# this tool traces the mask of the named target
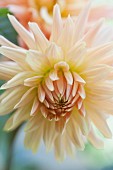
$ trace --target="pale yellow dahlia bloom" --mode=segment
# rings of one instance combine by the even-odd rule
[[[0,63],[0,76],[2,79],[7,81],[0,89],[7,89],[0,97],[0,115],[4,115],[14,111],[13,114],[7,122],[4,129],[9,131],[14,129],[22,123],[27,120],[27,124],[25,128],[25,143],[26,147],[36,152],[41,140],[43,140],[48,151],[54,146],[55,154],[58,159],[63,159],[66,154],[72,155],[74,151],[74,148],[84,149],[86,141],[88,140],[97,148],[103,147],[103,142],[95,132],[95,126],[106,138],[111,138],[112,135],[107,124],[107,119],[109,115],[113,114],[113,67],[111,66],[113,62],[113,43],[111,40],[111,34],[109,29],[109,35],[103,25],[103,20],[99,20],[90,30],[86,32],[87,22],[90,7],[90,3],[86,6],[75,22],[69,15],[64,23],[61,18],[59,7],[58,5],[54,6],[52,33],[49,41],[43,34],[36,23],[29,23],[29,25],[31,32],[29,32],[16,20],[14,16],[9,15],[9,19],[17,32],[25,42],[30,49],[26,50],[13,44],[1,36],[0,39],[0,53],[14,61]]]

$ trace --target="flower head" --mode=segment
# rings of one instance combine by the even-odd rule
[[[0,53],[14,61],[0,63],[0,77],[7,81],[0,89],[7,89],[0,97],[0,115],[4,115],[14,111],[13,115],[10,117],[5,126],[5,130],[13,130],[23,122],[27,120],[27,124],[25,128],[25,143],[26,147],[36,151],[41,140],[43,140],[48,151],[53,145],[54,147],[56,157],[63,159],[66,153],[69,154],[73,154],[74,148],[84,149],[85,145],[86,139],[90,141],[96,148],[101,148],[103,145],[103,141],[95,133],[94,125],[105,137],[110,138],[112,135],[107,124],[107,117],[111,114],[113,114],[113,109],[112,105],[113,99],[113,69],[111,65],[113,61],[113,44],[111,34],[106,34],[106,30],[103,26],[103,20],[99,20],[91,29],[86,32],[87,21],[90,7],[89,3],[75,21],[69,16],[68,16],[64,23],[62,20],[58,4],[54,7],[52,33],[49,41],[46,37],[45,37],[36,23],[28,23],[31,31],[29,32],[16,20],[14,16],[9,15],[9,19],[17,32],[25,42],[29,49],[27,50],[13,44],[1,36],[0,39]]]

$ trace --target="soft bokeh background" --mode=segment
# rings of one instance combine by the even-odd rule
[[[46,151],[43,142],[42,142],[40,147],[38,151],[35,155],[30,151],[26,150],[24,146],[24,125],[23,125],[18,129],[14,132],[7,133],[3,131],[3,127],[5,123],[9,116],[1,116],[0,119],[0,170],[70,170],[113,170],[113,139],[105,139],[105,149],[103,150],[97,150],[92,146],[89,143],[87,144],[84,152],[77,151],[74,158],[67,157],[63,162],[58,162],[55,160],[53,151],[46,153]],[[0,34],[4,35],[6,37],[13,42],[17,44],[17,35],[8,21],[6,15],[8,11],[7,9],[3,9],[5,10],[0,10]],[[110,4],[113,5],[113,0],[94,0],[94,3],[106,4]],[[109,122],[111,130],[113,131],[113,118],[109,118],[108,122]],[[108,22],[112,25],[113,23],[112,19]],[[3,81],[0,81],[0,84],[3,84]]]

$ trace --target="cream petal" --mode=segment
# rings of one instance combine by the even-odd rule
[[[3,95],[2,95],[3,97],[0,96],[1,98],[0,99],[2,98],[2,100],[1,100],[1,104],[4,104],[10,101],[9,100],[12,100],[12,98],[15,98],[18,92],[18,91],[21,91],[21,93],[18,95],[18,98],[23,95],[22,95],[27,90],[23,87],[22,86],[16,87],[14,90],[11,89],[11,90],[7,90],[5,91],[6,94],[3,93]],[[7,94],[7,95],[6,95]]]
[[[23,40],[28,46],[30,49],[36,49],[36,45],[34,40],[30,32],[25,29],[16,19],[13,15],[9,15],[8,13],[8,17],[13,26]]]
[[[48,47],[49,43],[49,42],[45,36],[42,32],[37,24],[32,22],[29,22],[29,24],[30,28],[33,33],[35,38],[35,42],[37,46],[37,48],[43,52],[44,52],[47,47]]]
[[[81,39],[86,29],[87,19],[88,21],[89,12],[91,4],[91,1],[90,1],[83,10],[78,17],[75,24],[75,32],[74,37],[75,37],[74,41],[76,42]]]
[[[77,95],[72,99],[71,99],[72,101],[70,102],[72,103],[68,105],[68,107],[72,107],[73,106],[74,103],[75,105],[75,101],[76,103],[79,98],[79,94],[75,94]],[[72,97],[71,94],[70,96]],[[72,109],[74,108],[70,108]]]
[[[67,81],[67,84],[72,85],[73,83],[73,77],[71,72],[69,70],[68,72],[64,72],[64,75]]]
[[[99,101],[95,102],[97,101],[93,101],[94,103],[97,107],[97,108],[101,108],[101,111],[103,111],[103,113],[107,113],[113,115],[113,98],[109,99],[111,100]],[[109,115],[108,114],[108,116],[109,116]]]
[[[96,25],[93,25],[90,29],[84,36],[82,40],[85,41],[88,47],[92,47],[94,45],[92,45],[95,38],[98,32],[102,26],[105,20],[103,19],[101,19],[94,24]]]
[[[65,73],[65,71],[69,71],[69,66],[65,61],[61,61],[57,63],[54,65],[54,67],[55,71],[59,71],[61,68]]]
[[[103,140],[98,137],[100,136],[97,136],[93,128],[91,128],[89,135],[88,133],[88,138],[95,148],[99,149],[103,149],[104,147],[104,142],[102,141]]]
[[[86,54],[86,46],[85,42],[81,42],[79,43],[78,43],[73,46],[72,47],[68,52],[66,56],[66,60],[73,69],[77,68],[79,65],[80,67],[83,62]]]
[[[45,128],[43,136],[44,141],[46,148],[47,152],[48,151],[52,148],[56,135],[55,128],[55,123],[53,122],[46,121],[45,125],[44,129]]]
[[[25,127],[25,132],[32,132],[36,130],[42,126],[43,126],[44,122],[44,117],[41,115],[43,114],[37,113],[37,115],[35,115],[31,118],[30,118]]]
[[[87,69],[80,73],[80,75],[84,77],[85,81],[89,84],[89,83],[93,83],[101,81],[107,80],[112,70],[113,70],[112,67],[109,66],[104,64],[98,64],[98,65],[87,68]]]
[[[7,98],[7,94],[8,96],[12,91],[12,89],[7,89],[5,92],[0,95],[0,103],[6,96]]]
[[[95,83],[96,84],[93,83],[91,87],[90,82],[88,85],[87,83],[86,91],[87,89],[87,94],[95,94],[93,95],[98,94],[98,96],[101,95],[99,96],[103,95],[102,96],[106,95],[104,96],[109,95],[107,96],[111,98],[111,95],[113,95],[113,84],[112,80],[110,81],[106,81]]]
[[[57,46],[56,44],[52,42],[51,44],[50,42],[50,44],[47,49],[46,48],[45,54],[47,57],[49,61],[49,62],[51,65],[52,66],[56,63],[63,60],[64,59],[63,55],[63,51],[62,51],[61,47]]]
[[[40,109],[42,114],[44,117],[45,118],[47,118],[48,114],[48,111],[43,105]]]
[[[1,35],[0,36],[0,45],[5,46],[6,46],[18,49],[22,49],[22,48],[14,44]]]
[[[82,135],[86,135],[84,136],[88,135],[90,127],[89,129],[89,127],[87,119],[80,115],[76,109],[76,115],[74,111],[73,112],[73,116],[72,114],[73,118],[74,119],[75,119],[78,124],[80,128],[82,133],[84,134]]]
[[[79,98],[77,101],[77,105],[78,111],[82,106],[83,101],[82,98]]]
[[[17,74],[22,71],[20,67],[16,64],[15,63],[10,61],[11,62],[0,62],[0,79],[7,80],[11,79],[13,77]]]
[[[113,63],[112,55],[113,57],[113,49],[112,51],[113,47],[113,42],[108,42],[110,43],[107,43],[103,45],[98,46],[94,48],[91,48],[88,52],[86,57],[85,60],[86,65],[90,65],[91,66],[97,64],[105,64],[103,63],[108,64],[106,63],[110,64],[111,64],[110,61],[112,61]]]
[[[25,138],[24,142],[25,146],[27,149],[31,149],[35,154],[40,144],[43,134],[43,124],[42,127],[41,127],[37,129],[35,129],[37,130],[32,132],[28,132],[25,134]]]
[[[64,53],[68,53],[66,52],[71,48],[73,44],[74,34],[74,23],[70,16],[69,15],[65,22],[62,30],[60,31],[62,31],[60,37],[58,39],[58,45],[60,45],[63,49]]]
[[[57,4],[54,6],[53,13],[53,20],[52,29],[51,38],[50,36],[51,41],[56,42],[57,42],[58,38],[60,35],[61,31],[63,27],[61,16],[60,10],[58,5]]]
[[[79,111],[79,112],[84,118],[86,115],[86,110],[83,103]]]
[[[30,116],[34,115],[37,110],[39,106],[39,102],[37,98],[38,97],[35,97],[32,107],[31,111]]]
[[[75,82],[75,80],[73,84],[72,95],[74,97],[76,95],[78,87],[78,83]]]
[[[44,101],[45,97],[45,92],[42,86],[40,84],[38,87],[38,97],[41,103]]]
[[[5,115],[11,113],[13,110],[13,105],[9,106],[5,105],[1,105],[0,103],[0,107],[1,111],[0,109],[0,115]],[[11,104],[12,104],[12,103],[11,102]],[[5,107],[7,108],[4,108]]]
[[[112,138],[112,134],[107,124],[107,121],[104,117],[104,115],[102,115],[101,111],[97,110],[93,107],[92,108],[88,108],[87,110],[87,114],[91,117],[90,118],[98,129],[102,132],[100,133],[103,133],[104,136],[108,138]]]
[[[49,106],[51,105],[47,102],[46,98],[43,103],[44,103],[47,108],[51,107]]]
[[[59,80],[56,81],[57,87],[60,94],[64,94],[63,93],[65,89],[65,84],[63,76],[61,76],[60,75]],[[56,87],[55,90],[58,96],[57,90]]]
[[[46,94],[46,96],[49,101],[50,102],[54,102],[53,96],[51,92],[52,91],[49,91],[45,84],[43,84],[43,88]]]
[[[66,95],[66,100],[68,100],[70,95],[71,95],[72,87],[71,85],[67,84]]]
[[[93,47],[97,47],[103,44],[105,44],[109,42],[113,42],[111,41],[113,40],[111,35],[113,34],[113,30],[111,26],[112,25],[106,24],[104,24],[100,29],[97,34],[92,45]]]
[[[36,91],[35,87],[33,87],[28,90],[27,91],[22,97],[19,101],[15,106],[14,109],[18,108],[19,107],[23,107],[24,106],[34,99],[36,95]]]
[[[47,87],[50,91],[54,91],[54,88],[52,80],[48,77],[45,79],[45,83]]]
[[[85,146],[84,145],[83,137],[80,129],[78,125],[75,120],[71,119],[70,118],[69,125],[67,126],[67,130],[66,128],[69,137],[70,137],[72,141],[75,146],[82,150],[84,150]]]
[[[26,62],[28,63],[32,70],[36,71],[38,74],[42,74],[44,72],[48,70],[49,67],[50,69],[49,64],[46,57],[41,53],[37,51],[29,50],[27,53]]]
[[[53,81],[60,79],[59,78],[57,74],[57,71],[51,71],[49,74],[50,79]]]
[[[101,94],[102,95],[98,94],[99,93],[93,92],[93,91],[91,92],[91,91],[89,93],[87,93],[87,97],[89,100],[92,100],[92,101],[102,101],[103,102],[103,101],[109,100],[109,99],[112,99],[113,94],[112,94],[108,96],[108,94],[105,95],[103,94],[103,95]],[[88,90],[89,91],[89,90]]]
[[[26,86],[31,86],[29,87],[36,86],[40,83],[41,79],[42,81],[43,76],[33,76],[33,77],[25,79],[24,82],[25,87]]]
[[[29,70],[30,68],[26,62],[25,63],[26,54],[26,50],[22,49],[21,50],[19,49],[8,47],[3,46],[1,47],[0,48],[0,53],[12,60],[16,62],[18,65],[19,63],[19,66],[23,68],[25,70]]]
[[[14,107],[16,104],[16,102],[17,104],[25,91],[26,93],[26,89],[23,87],[15,87],[17,88],[13,89],[15,92],[12,91],[11,93],[10,90],[8,96],[5,96],[3,100],[4,100],[3,103],[0,103],[0,115],[4,115],[10,113],[12,110],[13,112]],[[8,100],[8,102],[4,102],[7,101]],[[7,95],[7,90],[6,93]],[[11,96],[11,100],[10,98]]]
[[[66,153],[73,158],[74,158],[75,154],[75,149],[71,141],[66,133],[65,134],[65,138],[64,136],[63,142],[65,150]]]
[[[11,131],[15,129],[22,123],[27,120],[28,120],[29,116],[29,108],[27,107],[19,109],[9,118],[4,127],[4,130],[9,131]]]
[[[24,81],[25,79],[34,75],[34,72],[27,71],[25,72],[21,72],[17,74],[10,80],[6,83],[1,86],[1,89],[5,89],[13,87],[20,85],[23,85],[24,83]]]
[[[79,85],[78,92],[78,94],[82,97],[80,98],[85,99],[86,98],[86,94],[83,86],[81,85]]]
[[[60,120],[55,122],[55,128],[58,133],[63,134],[66,126],[66,122],[65,118],[64,118],[60,119]]]
[[[75,72],[73,72],[74,81],[76,81],[80,83],[84,84],[87,83],[83,80],[85,79],[83,79]]]
[[[65,155],[64,150],[64,146],[62,142],[63,137],[61,136],[63,135],[58,135],[56,139],[54,144],[55,150],[55,156],[57,160],[62,161],[64,160]]]

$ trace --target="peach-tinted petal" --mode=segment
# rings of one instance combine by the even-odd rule
[[[28,31],[18,22],[14,16],[10,15],[8,15],[10,21],[15,29],[21,37],[21,39],[22,37],[24,42],[25,40],[25,42],[28,46],[29,48],[36,49],[35,41],[34,40],[29,31]]]

